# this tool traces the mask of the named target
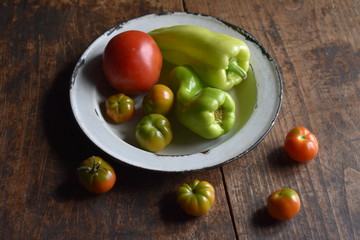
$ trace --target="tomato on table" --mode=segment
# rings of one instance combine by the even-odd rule
[[[116,181],[116,175],[114,170],[111,165],[101,158],[96,156],[92,156],[85,160],[81,162],[81,163],[77,170],[79,183],[86,189],[90,192],[97,193],[104,193],[109,191],[114,185]]]
[[[194,181],[181,185],[177,190],[177,202],[185,212],[191,215],[196,216],[202,216],[207,214],[210,210],[214,204],[215,200],[215,191],[213,186],[209,182],[205,181],[194,180]]]
[[[148,91],[152,86],[156,84],[159,79],[162,66],[162,55],[159,48],[151,36],[144,32],[135,30],[129,30],[121,33],[113,37],[106,46],[103,55],[103,68],[106,78],[111,86],[120,92],[130,95],[140,94]]]
[[[154,113],[162,114],[163,115],[167,115],[170,111],[172,107],[174,100],[174,95],[171,89],[165,85],[161,84],[155,84],[149,91],[145,96],[142,103],[143,107],[143,111],[147,114]]]
[[[135,105],[133,99],[129,97],[122,93],[118,93],[120,94],[113,95],[106,99],[105,106],[107,115],[113,120],[118,123],[120,123],[128,121],[134,116],[135,110]]]
[[[277,190],[270,195],[267,200],[267,206],[266,206],[269,213],[272,217],[278,220],[287,220],[295,216],[300,210],[300,205],[301,205],[299,196],[295,190],[288,188],[284,188],[286,189]]]
[[[318,142],[316,136],[312,133],[305,127],[296,127],[291,129],[287,135],[285,139],[284,148],[289,157],[294,160],[300,162],[306,162],[311,160],[315,158],[318,152],[318,147],[319,149]]]

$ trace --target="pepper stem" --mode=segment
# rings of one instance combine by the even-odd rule
[[[243,79],[246,79],[247,78],[247,74],[245,70],[239,66],[236,60],[236,58],[233,58],[229,60],[229,64],[227,69],[225,70],[228,72],[232,72],[238,75]]]

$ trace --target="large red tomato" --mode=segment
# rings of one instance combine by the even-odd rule
[[[287,135],[285,140],[284,147],[286,152],[293,160],[301,162],[306,162],[311,160],[315,158],[318,152],[318,147],[319,149],[318,142],[316,136],[312,133],[305,127],[296,127],[291,129]]]
[[[122,32],[111,39],[104,50],[103,57],[103,67],[104,73],[110,85],[117,90],[123,93],[131,95],[147,92],[152,86],[156,84],[159,79],[160,73],[162,66],[162,55],[160,49],[150,35],[144,32],[134,30]]]

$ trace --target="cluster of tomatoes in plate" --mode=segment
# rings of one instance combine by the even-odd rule
[[[142,110],[146,115],[138,124],[135,131],[135,137],[140,147],[147,151],[156,152],[160,151],[166,147],[172,140],[172,131],[170,123],[165,116],[171,111],[174,100],[174,95],[171,89],[165,85],[158,83],[162,67],[162,54],[159,48],[151,36],[144,32],[134,30],[130,30],[119,34],[112,38],[106,46],[103,55],[103,62],[102,66],[107,82],[119,93],[107,98],[105,103],[107,116],[117,123],[127,122],[134,116],[135,110],[135,104],[131,96],[146,93],[142,102]]]

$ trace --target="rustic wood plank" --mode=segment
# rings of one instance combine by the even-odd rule
[[[358,68],[360,57],[360,5],[358,1],[347,0],[317,1],[216,1],[163,1],[90,1],[86,0],[70,1],[31,1],[18,0],[0,2],[0,90],[0,230],[2,238],[15,239],[243,239],[360,239],[359,199],[360,113],[360,72]],[[279,65],[284,79],[284,98],[282,110],[272,131],[258,147],[246,155],[221,168],[184,174],[166,174],[144,171],[118,163],[94,146],[80,130],[71,112],[68,91],[69,81],[76,62],[88,45],[106,30],[128,19],[155,12],[184,10],[212,15],[244,28],[257,37],[271,53]],[[118,182],[111,192],[99,196],[88,193],[78,185],[74,172],[80,161],[94,154],[109,159],[118,173]],[[195,179],[210,181],[216,189],[217,200],[209,215],[199,218],[189,217],[175,203],[175,190],[181,183]],[[293,163],[283,152],[282,145],[287,130],[296,125],[305,125],[317,134],[320,142],[319,156],[312,162],[305,164]],[[299,192],[303,205],[299,215],[287,222],[276,222],[268,216],[264,208],[267,197],[274,189],[291,186]]]
[[[312,3],[303,1],[279,1],[275,2],[245,1],[238,2],[230,1],[215,2],[197,1],[188,1],[187,6],[190,11],[214,15],[248,30],[268,48],[280,66],[284,82],[284,98],[282,110],[273,130],[261,144],[252,152],[223,168],[225,178],[238,235],[242,239],[258,239],[267,237],[273,239],[290,239],[294,237],[301,239],[358,239],[359,217],[358,202],[359,194],[344,182],[344,177],[348,183],[355,182],[360,169],[358,148],[360,111],[359,102],[360,73],[357,66],[360,59],[359,42],[360,4],[355,1],[318,1]],[[283,151],[282,146],[287,130],[298,125],[306,126],[319,136],[320,150],[318,158],[308,164],[297,164],[290,161]],[[295,219],[284,223],[274,222],[267,214],[264,208],[267,196],[276,188],[292,187],[300,193],[302,201],[302,211]]]
[[[9,239],[82,239],[89,237],[95,239],[153,239],[222,238],[231,239],[235,237],[222,180],[220,169],[177,175],[147,172],[120,164],[95,147],[84,135],[79,128],[71,112],[68,92],[70,78],[76,62],[81,54],[92,41],[105,31],[121,22],[141,15],[165,11],[183,11],[182,1],[113,1],[39,1],[35,2],[21,1],[8,1],[0,6],[1,28],[6,34],[1,36],[1,88],[2,92],[1,97],[1,141],[0,207],[1,237]],[[118,174],[117,186],[110,192],[99,197],[88,193],[78,185],[74,172],[80,161],[93,154],[102,156],[113,164]],[[211,182],[217,190],[217,200],[211,214],[201,218],[189,217],[175,203],[175,191],[182,183],[198,178]]]

